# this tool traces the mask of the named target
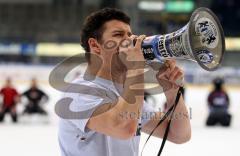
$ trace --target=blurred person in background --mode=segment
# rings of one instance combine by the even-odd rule
[[[19,95],[16,89],[13,87],[11,78],[8,78],[7,77],[5,86],[1,89],[0,94],[3,98],[3,102],[0,108],[0,121],[1,123],[4,119],[6,113],[10,113],[10,114],[12,118],[12,120],[15,124],[18,121],[17,110],[16,104],[19,102]]]
[[[219,124],[220,124],[223,126],[230,126],[231,120],[231,116],[228,112],[229,104],[230,104],[229,97],[226,91],[223,89],[224,81],[223,79],[218,77],[213,80],[214,89],[210,93],[208,96],[208,101],[209,115],[207,119],[206,124],[208,126],[213,126]]]
[[[27,98],[28,101],[24,111],[23,114],[27,113],[28,114],[38,114],[47,115],[47,113],[40,105],[45,103],[47,102],[49,98],[47,94],[40,89],[39,88],[37,84],[37,82],[36,78],[34,78],[31,80],[31,84],[30,88],[23,93],[22,96]]]

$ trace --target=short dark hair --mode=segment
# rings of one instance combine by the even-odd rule
[[[89,37],[90,38],[94,38],[98,40],[99,41],[101,40],[103,32],[104,32],[103,25],[107,22],[113,20],[117,20],[121,21],[130,25],[130,17],[120,10],[119,9],[111,8],[105,8],[98,11],[91,13],[85,20],[82,29],[81,33],[80,42],[85,51],[85,56],[88,61],[89,61],[90,55],[90,50],[88,42]]]

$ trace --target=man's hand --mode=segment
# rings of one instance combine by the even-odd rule
[[[165,90],[165,91],[171,89],[177,89],[181,86],[183,86],[183,82],[182,82],[184,77],[184,73],[182,69],[181,69],[177,66],[176,65],[176,61],[174,60],[166,60],[165,64],[164,62],[164,67],[160,69],[159,70],[158,74],[156,75],[157,79],[159,82]],[[164,83],[165,82],[168,82],[168,85]],[[169,89],[169,84],[171,85]],[[164,82],[160,82],[163,81],[165,81]],[[166,88],[163,87],[168,87]]]
[[[163,88],[165,95],[167,99],[167,101],[168,107],[172,105],[174,102],[176,95],[177,92],[180,86],[183,86],[184,73],[182,69],[181,69],[177,66],[176,65],[176,61],[174,60],[168,60],[164,63],[164,67],[161,68],[156,76],[159,83]]]
[[[138,36],[133,35],[128,39],[124,40],[119,48],[119,56],[122,62],[125,66],[127,69],[127,70],[144,68],[145,62],[145,60],[143,54],[141,50],[141,46],[142,42],[145,37],[145,35],[141,35],[137,37]],[[136,39],[136,43],[134,47],[133,43],[133,40]]]

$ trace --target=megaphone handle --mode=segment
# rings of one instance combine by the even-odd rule
[[[158,71],[162,69],[162,73],[163,72],[169,68],[169,64],[165,63],[166,61],[167,60],[163,60],[163,62],[156,62],[148,61],[150,62],[146,61],[148,63],[145,63],[153,69],[153,70]],[[176,84],[180,87],[183,87],[184,85],[184,77],[181,78],[176,80],[175,83]]]

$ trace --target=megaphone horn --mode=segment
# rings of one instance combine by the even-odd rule
[[[225,42],[223,30],[219,21],[215,14],[210,10],[206,8],[202,7],[195,10],[191,16],[190,20],[187,25],[180,29],[174,32],[169,34],[149,36],[144,39],[142,45],[142,51],[145,58],[148,64],[154,60],[162,63],[168,59],[185,59],[195,61],[204,69],[208,71],[212,71],[218,68],[222,61],[223,55],[225,51]]]

